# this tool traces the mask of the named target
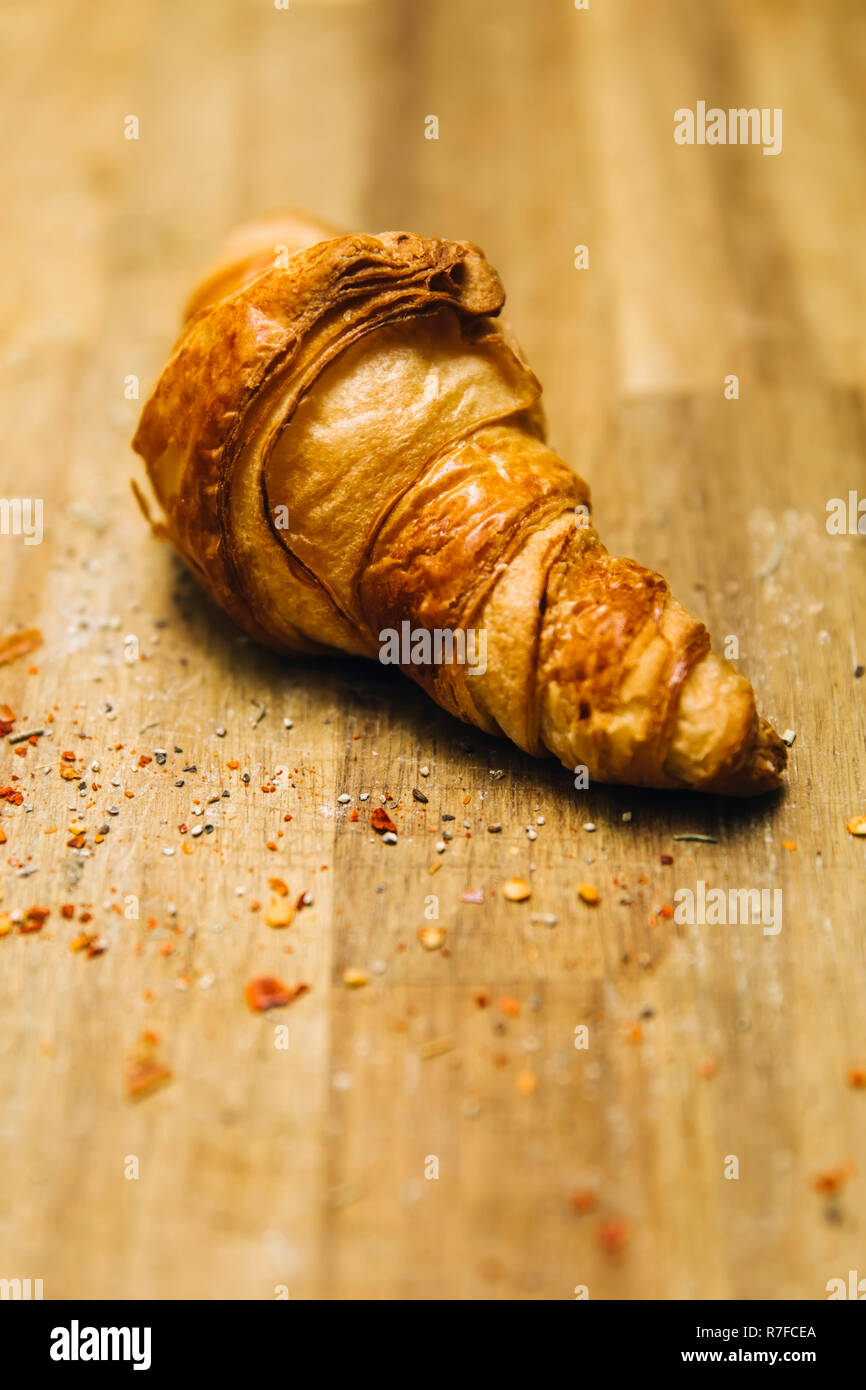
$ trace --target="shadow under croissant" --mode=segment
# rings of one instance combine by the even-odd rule
[[[174,602],[181,608],[191,648],[200,648],[199,661],[212,661],[222,669],[237,669],[240,650],[252,696],[270,704],[279,699],[279,715],[292,714],[291,702],[296,692],[322,712],[322,720],[337,721],[343,711],[350,733],[361,732],[360,719],[375,717],[373,733],[387,734],[401,748],[414,747],[419,765],[447,758],[453,763],[463,762],[492,787],[498,783],[489,772],[500,769],[523,796],[517,823],[503,829],[520,831],[534,821],[536,804],[546,813],[556,810],[576,832],[586,823],[623,825],[622,816],[630,812],[632,825],[645,831],[651,820],[655,842],[668,848],[673,835],[688,834],[730,842],[731,836],[751,837],[779,802],[783,787],[754,798],[743,799],[686,790],[671,791],[596,783],[577,790],[573,776],[553,758],[532,758],[506,739],[488,735],[446,713],[400,671],[365,659],[326,654],[320,657],[289,657],[276,654],[247,636],[206,596],[178,557],[171,556],[175,569]],[[391,773],[386,760],[375,770],[383,789]],[[407,770],[400,773],[400,780],[415,783]],[[388,790],[398,790],[397,778],[392,776]]]

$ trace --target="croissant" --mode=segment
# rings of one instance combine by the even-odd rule
[[[498,315],[505,299],[501,282],[478,246],[398,232],[347,235],[293,214],[279,214],[240,233],[191,298],[183,332],[142,414],[132,446],[144,460],[165,520],[161,525],[211,595],[247,633],[285,654],[339,652],[395,661],[447,711],[538,756],[550,753],[588,780],[749,796],[778,787],[787,749],[771,725],[758,716],[751,684],[711,649],[707,629],[673,598],[663,577],[606,551],[590,521],[588,486],[546,445],[538,382]]]

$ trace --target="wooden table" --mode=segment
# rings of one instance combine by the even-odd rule
[[[781,1298],[823,1299],[827,1280],[865,1270],[866,1096],[851,1069],[866,1066],[863,921],[866,842],[845,832],[848,818],[866,809],[864,539],[827,533],[827,501],[866,491],[865,22],[860,4],[614,0],[578,12],[566,0],[290,3],[47,2],[6,5],[2,16],[7,213],[3,228],[3,496],[44,499],[44,543],[2,535],[3,632],[38,626],[43,647],[0,669],[0,696],[36,743],[1,744],[2,780],[24,795],[2,815],[2,912],[51,908],[42,929],[0,939],[0,1277],[43,1278],[45,1298],[558,1298]],[[573,786],[570,775],[456,724],[401,678],[359,663],[283,664],[239,637],[142,523],[127,482],[139,470],[128,446],[141,401],[165,358],[189,284],[236,221],[287,202],[361,230],[400,227],[479,242],[509,289],[508,315],[543,383],[552,442],[592,482],[597,523],[608,546],[660,569],[721,645],[732,635],[765,714],[796,734],[784,796],[754,803]],[[695,883],[783,890],[783,928],[680,926],[658,910]],[[674,111],[698,103],[783,109],[783,151],[674,143]],[[247,979],[268,973],[312,989],[286,1009],[254,1015],[243,1002]],[[144,1032],[174,1077],[133,1103],[123,1077]],[[272,876],[314,899],[284,931],[265,926]],[[370,833],[367,813],[385,792],[396,798],[397,846]],[[416,936],[437,908],[446,946],[427,952]],[[501,884],[515,873],[533,882],[528,903],[505,902]],[[68,946],[84,932],[109,948],[97,956]],[[593,910],[575,892],[589,878],[603,895]],[[445,853],[435,852],[445,813],[456,817]],[[59,775],[67,751],[86,785]],[[366,971],[366,987],[346,988],[344,970]],[[84,855],[68,843],[86,825]]]

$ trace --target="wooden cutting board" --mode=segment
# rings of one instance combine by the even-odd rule
[[[0,1278],[43,1278],[45,1298],[501,1298],[824,1298],[827,1281],[863,1267],[866,1016],[863,987],[866,842],[845,832],[850,816],[866,811],[864,539],[827,533],[827,502],[866,494],[865,21],[859,4],[613,0],[579,12],[564,0],[313,4],[49,0],[3,7],[6,218],[2,227],[3,497],[43,500],[43,543],[0,534],[3,632],[40,628],[43,646],[0,669],[0,696],[35,741],[2,745],[2,913],[51,909],[41,929],[0,938]],[[239,638],[146,528],[127,485],[138,466],[128,447],[143,397],[166,358],[186,290],[234,222],[288,202],[365,231],[398,226],[482,244],[508,288],[508,316],[543,383],[552,443],[592,482],[597,524],[608,546],[658,568],[755,685],[764,713],[795,734],[785,795],[754,804],[573,786],[569,774],[452,722],[400,677],[359,663],[284,664]],[[783,111],[783,149],[676,144],[673,113],[698,103]],[[699,881],[718,888],[782,890],[782,927],[681,925],[661,911]],[[243,1001],[246,981],[261,974],[312,987],[286,1009],[254,1015]],[[124,1080],[144,1034],[171,1081],[131,1101]],[[387,793],[399,836],[391,847],[370,830],[369,812]],[[266,926],[268,908],[310,894],[288,928]],[[512,875],[532,882],[531,899],[511,904],[501,890]],[[418,929],[443,928],[441,949],[424,949]],[[601,893],[595,908],[577,898],[583,880]]]

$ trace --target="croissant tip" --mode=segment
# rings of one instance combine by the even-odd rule
[[[780,790],[787,761],[787,747],[768,719],[760,717],[757,722],[756,734],[745,758],[725,780],[714,786],[709,786],[705,789],[720,794],[741,797],[765,795]]]

